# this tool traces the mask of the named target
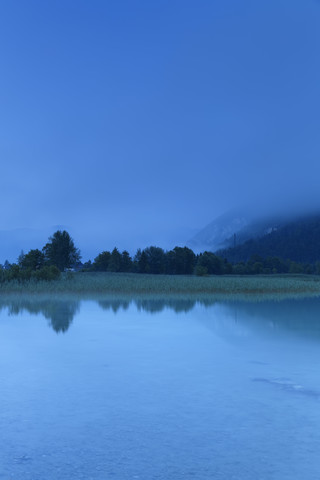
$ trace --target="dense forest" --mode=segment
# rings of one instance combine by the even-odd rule
[[[194,274],[199,276],[210,275],[223,275],[234,274],[238,275],[302,273],[311,274],[316,274],[320,273],[320,262],[313,264],[295,262],[290,260],[284,260],[278,257],[269,257],[265,258],[253,254],[247,262],[240,262],[233,264],[226,259],[211,252],[206,251],[197,255],[190,249],[186,247],[176,247],[172,250],[166,251],[158,247],[149,247],[143,250],[138,250],[133,259],[130,256],[127,251],[120,253],[116,248],[111,252],[105,251],[98,255],[92,263],[88,262],[82,266],[83,271],[96,271],[125,272],[178,275],[182,274],[186,275],[190,275]]]
[[[206,251],[197,255],[188,247],[176,247],[171,250],[166,251],[159,247],[151,246],[144,249],[139,249],[132,258],[127,250],[120,252],[116,247],[111,251],[103,251],[92,261],[82,264],[80,250],[76,248],[73,240],[66,231],[56,231],[42,250],[34,249],[25,254],[21,252],[16,263],[12,264],[6,261],[4,265],[0,267],[0,283],[15,280],[21,281],[34,280],[54,280],[59,278],[62,272],[78,271],[87,272],[103,272],[157,274],[176,275],[228,275],[232,274],[239,275],[303,273],[310,274],[320,274],[320,262],[298,262],[291,259],[284,259],[278,256],[262,256],[254,253],[245,261],[232,262],[232,249],[226,251],[224,255],[218,255],[212,252]],[[246,243],[238,248],[248,249],[253,242]],[[282,247],[282,242],[278,248]]]
[[[278,257],[284,259],[289,259],[295,262],[302,263],[313,264],[320,260],[320,216],[317,215],[292,222],[282,226],[275,230],[259,238],[249,240],[242,244],[235,247],[218,251],[216,254],[222,257],[233,263],[244,262],[248,262],[253,255],[258,255],[263,258],[272,257]]]

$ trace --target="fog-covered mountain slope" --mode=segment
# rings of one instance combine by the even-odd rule
[[[201,230],[192,238],[188,241],[188,245],[196,251],[205,251],[203,250],[215,251],[219,249],[232,247],[241,244],[250,239],[262,236],[276,229],[281,225],[286,223],[287,219],[279,215],[274,215],[262,216],[238,210],[226,213],[217,218]]]
[[[194,235],[187,243],[193,250],[198,251],[210,250],[211,251],[231,245],[230,240],[233,235],[249,225],[251,219],[248,215],[238,211],[231,211],[233,212],[228,212],[218,217]]]
[[[233,262],[248,261],[252,255],[258,255],[264,258],[274,256],[299,262],[313,263],[320,260],[320,214],[307,216],[281,223],[275,228],[261,236],[252,238],[237,246],[217,251],[220,256],[224,257]]]

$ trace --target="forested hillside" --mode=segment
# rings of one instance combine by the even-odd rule
[[[320,215],[317,215],[292,222],[259,238],[250,240],[236,247],[222,250],[215,252],[220,256],[227,259],[233,263],[238,262],[245,262],[249,260],[252,255],[258,255],[264,258],[271,257],[278,257],[304,263],[314,263],[320,260]]]

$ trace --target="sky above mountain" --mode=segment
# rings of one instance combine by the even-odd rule
[[[166,247],[187,240],[193,232],[227,210],[239,205],[284,204],[297,199],[311,204],[318,201],[318,186],[320,170],[320,93],[320,2],[313,0],[224,0],[163,0],[159,1],[103,0],[57,0],[53,2],[14,0],[9,2],[0,1],[0,156],[1,161],[0,230],[22,228],[45,229],[52,225],[65,225],[84,249],[91,245],[98,251],[118,245],[125,248],[155,244]]]

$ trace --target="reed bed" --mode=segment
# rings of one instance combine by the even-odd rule
[[[43,281],[34,281],[22,282],[14,281],[0,285],[0,295],[13,294],[75,294],[83,296],[106,295],[134,296],[138,295],[143,297],[151,295],[162,296],[173,296],[180,295],[184,297],[201,295],[210,296],[230,296],[234,295],[257,296],[279,295],[284,296],[320,296],[320,277],[309,275],[273,275],[265,276],[261,275],[253,276],[212,276],[206,277],[188,276],[131,274],[101,273],[80,273],[63,274],[59,280],[49,282]]]

